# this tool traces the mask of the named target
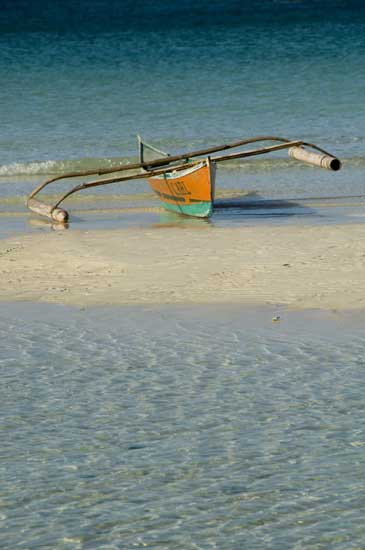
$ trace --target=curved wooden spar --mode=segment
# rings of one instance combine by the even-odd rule
[[[117,177],[91,181],[80,184],[74,187],[63,195],[61,197],[54,205],[48,205],[38,200],[34,199],[36,193],[34,192],[29,196],[26,203],[29,209],[38,214],[49,218],[55,221],[65,223],[69,218],[67,211],[64,210],[58,207],[64,200],[73,194],[84,189],[106,185],[114,183],[147,178],[173,171],[185,170],[188,164],[184,163],[183,165],[174,165],[173,168],[167,167],[159,170],[147,171],[143,173],[135,174],[127,176],[117,176]],[[199,163],[199,160],[193,163],[189,163],[189,167]]]
[[[260,136],[227,144],[173,156],[166,156],[147,162],[141,162],[114,168],[103,168],[91,170],[67,173],[50,179],[42,183],[32,191],[27,200],[27,206],[36,213],[59,222],[66,222],[68,218],[68,212],[58,207],[64,200],[73,194],[84,189],[115,183],[152,177],[186,169],[187,165],[192,166],[201,161],[190,162],[192,158],[204,156],[214,163],[264,154],[289,148],[291,157],[315,165],[334,170],[338,170],[341,166],[340,161],[318,146],[298,140],[292,141],[285,138],[270,136]],[[66,193],[52,206],[33,198],[49,184],[63,179],[95,175],[99,175],[137,170],[142,168],[142,173],[133,174],[85,182],[74,187]],[[260,141],[279,141],[279,144],[223,155],[210,157],[209,154],[238,147]],[[304,145],[322,153],[322,155],[306,151],[303,147]],[[179,161],[186,161],[181,164],[175,164]]]
[[[142,162],[110,168],[98,168],[90,170],[65,173],[47,180],[34,189],[29,198],[33,197],[41,191],[45,187],[51,183],[64,179],[89,176],[94,175],[104,175],[110,173],[142,169],[150,170],[151,168],[165,166],[183,160],[187,160],[201,156],[208,156],[216,152],[236,148],[253,143],[263,141],[277,141],[290,144],[290,140],[285,138],[272,136],[258,136],[252,138],[199,150],[193,151],[187,153],[171,156],[165,156],[149,162]],[[323,150],[314,146],[313,147],[322,152],[327,153]]]

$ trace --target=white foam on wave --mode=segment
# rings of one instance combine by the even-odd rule
[[[37,161],[26,163],[13,163],[4,165],[0,165],[0,177],[29,176],[39,176],[55,175],[69,172],[86,170],[100,168],[112,168],[137,162],[136,157],[122,157],[120,158],[84,158],[72,160],[55,160]],[[274,170],[285,170],[294,166],[300,167],[305,165],[288,158],[278,157],[265,158],[232,159],[219,165],[220,169],[229,171],[233,170],[262,172]],[[343,159],[345,164],[357,167],[365,165],[365,157],[355,157]]]
[[[128,164],[137,160],[127,157],[121,158],[84,158],[72,160],[56,160],[36,161],[25,163],[14,163],[2,165],[0,167],[0,177],[13,176],[18,176],[51,175],[55,175],[73,171],[80,171],[102,167],[103,168],[108,168],[117,167],[124,164]]]
[[[43,162],[17,163],[14,163],[0,166],[0,177],[9,176],[24,175],[28,175],[51,174],[57,172],[57,161],[45,161]]]

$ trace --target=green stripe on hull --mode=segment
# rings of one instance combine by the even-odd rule
[[[170,211],[181,214],[189,216],[205,218],[211,216],[213,210],[213,206],[211,201],[203,201],[191,204],[186,205],[182,204],[173,204],[162,201],[164,208]]]

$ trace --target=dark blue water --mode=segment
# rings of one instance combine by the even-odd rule
[[[31,175],[38,180],[51,173],[127,161],[136,157],[135,135],[137,131],[164,149],[175,152],[261,134],[300,138],[319,144],[345,160],[345,170],[337,174],[324,173],[288,160],[286,153],[223,165],[218,174],[218,190],[255,191],[266,197],[362,194],[362,172],[364,167],[365,89],[365,11],[361,3],[354,2],[266,1],[240,2],[100,2],[59,2],[52,4],[6,1],[0,15],[0,75],[1,79],[0,98],[2,132],[0,138],[0,194],[4,211],[4,200],[20,200],[32,187]],[[116,186],[111,191],[103,187],[102,193],[132,193]],[[131,187],[139,193],[146,190],[145,183]]]
[[[211,309],[83,311],[0,305],[0,442],[0,547],[5,548],[141,548],[208,549],[276,548],[347,549],[364,548],[364,344],[363,319],[346,325],[340,318],[299,318],[283,315],[281,323],[271,323],[273,314]],[[362,221],[365,126],[365,11],[362,3],[349,1],[157,2],[32,2],[3,0],[0,11],[0,193],[1,235],[26,230],[31,220],[25,215],[24,196],[50,173],[129,161],[136,157],[135,133],[139,132],[165,150],[180,151],[261,134],[275,134],[315,142],[344,159],[344,171],[332,174],[296,164],[283,154],[224,165],[217,173],[217,209],[210,223],[229,225],[237,223],[335,222],[339,217],[336,201],[340,201],[343,218]],[[173,223],[169,217],[161,219],[146,185],[142,182],[109,188],[71,202],[72,226],[84,228],[92,218],[95,227]],[[247,191],[251,193],[249,208],[239,198]],[[102,214],[102,209],[119,208],[117,215]]]

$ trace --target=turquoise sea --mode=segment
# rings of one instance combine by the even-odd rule
[[[111,166],[136,160],[136,133],[165,150],[175,153],[259,135],[277,135],[316,143],[344,160],[344,169],[336,174],[308,167],[289,159],[286,153],[221,164],[217,177],[216,223],[252,223],[255,214],[273,218],[278,211],[272,212],[270,200],[284,200],[283,213],[296,214],[302,203],[287,204],[286,199],[313,199],[298,212],[332,218],[346,213],[352,217],[363,211],[363,191],[365,107],[365,9],[361,2],[343,1],[282,0],[170,2],[97,1],[76,3],[65,0],[49,4],[7,0],[0,14],[0,98],[1,120],[0,151],[0,210],[3,221],[30,230],[29,215],[25,219],[24,196],[50,174],[96,166]],[[139,215],[154,207],[153,220],[159,219],[158,202],[151,194],[146,183],[141,181],[101,188],[79,197],[69,204],[76,217],[74,224],[93,223],[104,208],[114,208],[123,214],[121,223],[151,224],[151,216]],[[248,192],[254,200],[263,199],[259,210],[246,212],[241,203],[230,205],[230,198]],[[53,195],[65,191],[65,184],[54,184],[47,192]],[[103,213],[105,223],[117,220],[117,213]],[[319,197],[323,203],[312,202]]]
[[[4,303],[0,305],[0,547],[12,549],[272,549],[365,549],[364,425],[365,342],[364,317],[347,312],[289,314],[280,308],[256,310],[235,306],[71,309],[60,306]],[[3,0],[0,12],[0,237],[22,232],[51,230],[51,226],[28,214],[23,199],[43,178],[66,171],[135,161],[137,133],[172,153],[265,134],[304,139],[317,144],[343,159],[343,171],[332,173],[298,164],[283,153],[224,164],[217,173],[217,209],[209,222],[216,225],[361,223],[365,218],[365,6],[352,0],[169,1],[60,0],[51,3]],[[71,221],[68,231],[119,227],[180,224],[195,226],[187,220],[163,214],[144,181],[102,188],[70,201]],[[66,188],[61,185],[48,190],[52,197]]]

